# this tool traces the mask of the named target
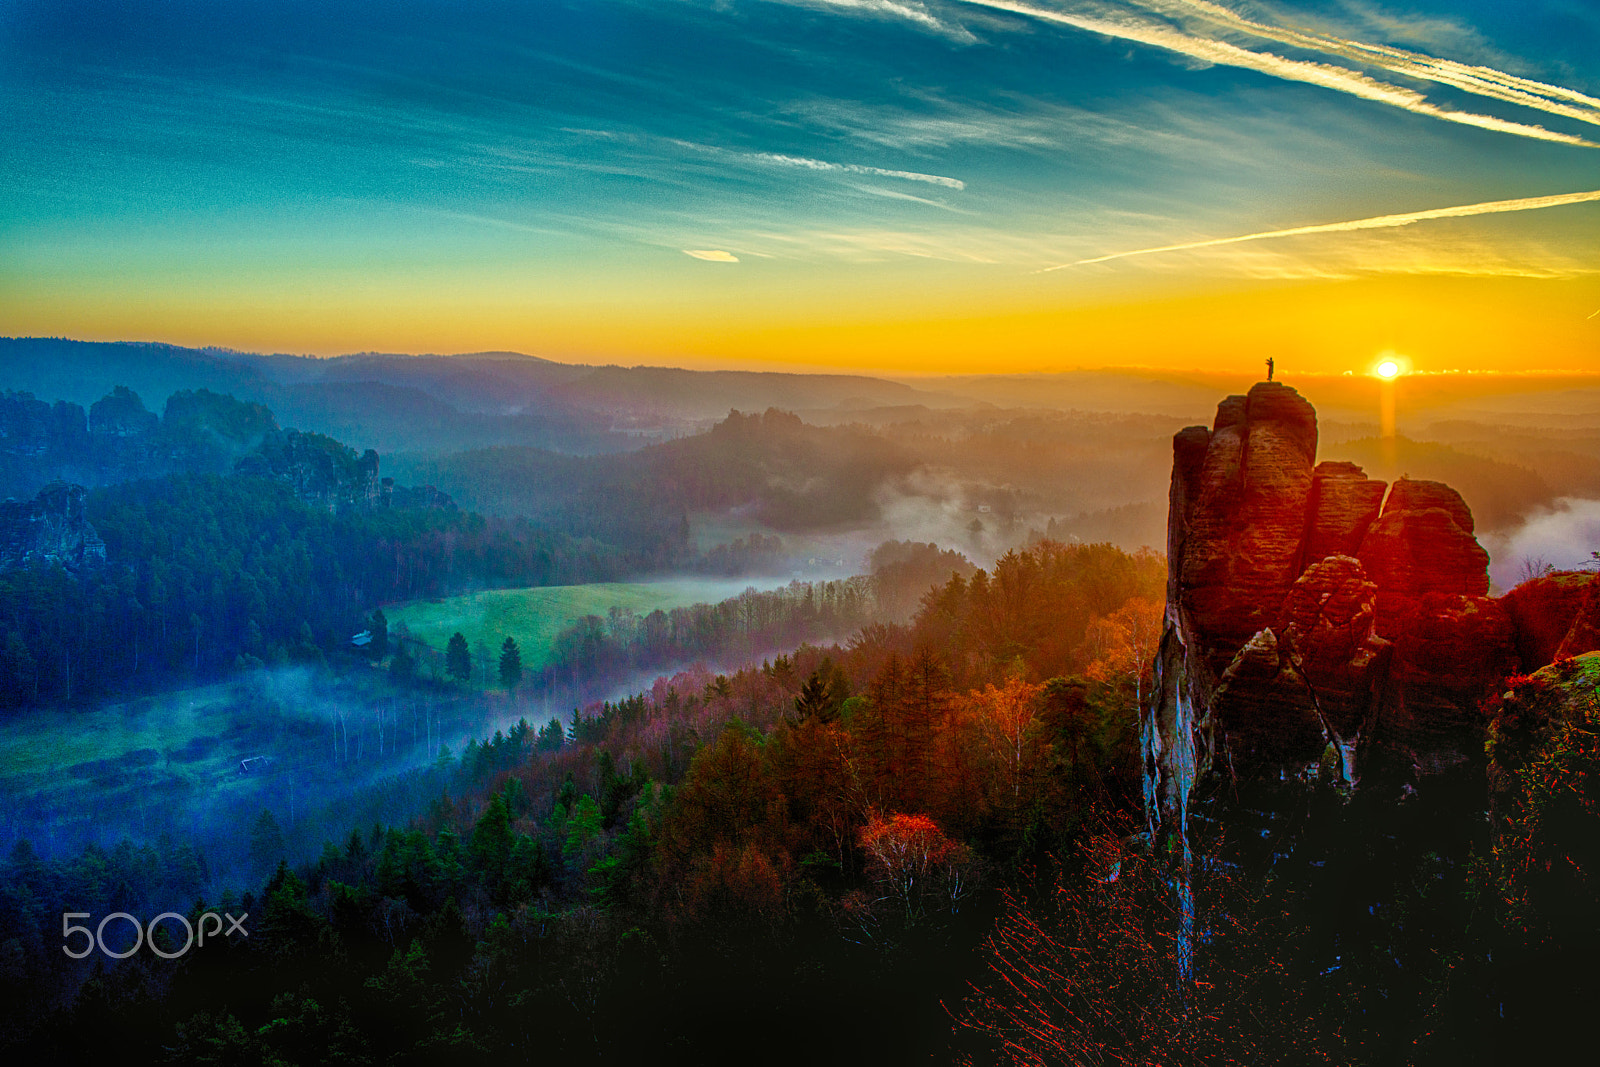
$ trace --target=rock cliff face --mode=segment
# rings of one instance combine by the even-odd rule
[[[1248,394],[1221,401],[1213,427],[1189,427],[1176,435],[1169,507],[1167,605],[1153,697],[1144,719],[1146,798],[1153,830],[1183,828],[1190,790],[1199,778],[1214,772],[1243,777],[1314,773],[1331,747],[1338,775],[1351,786],[1373,759],[1414,774],[1481,754],[1485,724],[1481,701],[1509,672],[1537,669],[1557,657],[1600,647],[1600,597],[1590,576],[1552,576],[1520,588],[1502,600],[1489,597],[1488,555],[1475,539],[1472,514],[1457,492],[1440,483],[1401,478],[1391,488],[1349,463],[1317,463],[1316,412],[1291,387],[1260,382]]]
[[[0,504],[0,572],[15,568],[43,564],[58,564],[72,571],[104,564],[106,557],[106,546],[85,515],[85,491],[83,487],[58,483],[45,488],[33,500],[26,502],[6,501]]]

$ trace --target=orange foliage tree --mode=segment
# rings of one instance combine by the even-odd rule
[[[1092,619],[1088,628],[1088,640],[1095,657],[1085,672],[1093,680],[1107,682],[1122,678],[1132,682],[1140,707],[1146,693],[1161,632],[1164,610],[1160,603],[1146,597],[1133,597],[1111,614]]]
[[[1037,765],[1045,743],[1034,726],[1039,708],[1039,698],[1044,686],[1028,683],[1020,678],[1012,677],[999,686],[989,685],[982,690],[970,692],[966,702],[997,774],[1000,794],[1011,796],[1013,805],[1021,804],[1025,783]]]
[[[1022,552],[1009,552],[994,564],[993,574],[980,570],[967,580],[958,575],[926,595],[914,625],[915,638],[939,648],[962,686],[998,678],[1021,662],[1031,678],[1043,678],[1080,672],[1092,658],[1087,647],[1087,627],[1092,618],[1110,616],[1131,599],[1161,600],[1165,581],[1165,559],[1147,549],[1130,555],[1109,544],[1067,545],[1047,540]]]
[[[859,833],[859,844],[867,859],[867,872],[886,900],[892,901],[907,925],[914,924],[934,909],[955,911],[974,886],[974,858],[966,845],[948,838],[927,815],[893,813],[886,816],[875,813]]]

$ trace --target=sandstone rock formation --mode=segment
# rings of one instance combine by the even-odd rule
[[[72,571],[105,563],[106,546],[85,515],[85,491],[82,486],[57,483],[42,490],[33,500],[25,502],[7,501],[0,503],[0,572],[19,567],[57,564]]]
[[[1340,777],[1353,786],[1368,756],[1381,752],[1401,767],[1424,768],[1482,756],[1485,697],[1508,673],[1538,668],[1555,657],[1600,647],[1600,596],[1593,583],[1552,577],[1502,599],[1489,598],[1488,555],[1475,539],[1472,513],[1458,493],[1441,483],[1401,478],[1391,489],[1348,462],[1317,463],[1316,412],[1295,390],[1278,383],[1257,383],[1248,394],[1221,401],[1213,427],[1188,427],[1176,435],[1169,506],[1167,606],[1153,698],[1144,720],[1146,799],[1153,826],[1183,827],[1190,788],[1211,771],[1240,776],[1297,774],[1318,766],[1331,745]]]
[[[379,506],[383,498],[378,454],[371,448],[360,454],[330,437],[291,429],[270,435],[256,452],[240,460],[236,468],[242,473],[288,481],[301,502],[333,512]]]

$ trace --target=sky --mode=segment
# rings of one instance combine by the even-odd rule
[[[519,351],[565,361],[913,374],[1040,371],[1126,366],[1234,370],[1274,356],[1283,371],[1364,373],[1389,351],[1417,370],[1600,371],[1600,11],[1592,0],[1297,0],[1271,3],[1135,0],[0,0],[0,332],[306,353]]]

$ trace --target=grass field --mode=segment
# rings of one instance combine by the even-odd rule
[[[752,584],[746,581],[687,578],[635,583],[607,583],[488,591],[432,601],[416,601],[385,609],[391,630],[403,621],[413,638],[442,653],[452,633],[460,631],[474,650],[482,643],[495,656],[508,635],[517,641],[525,669],[537,669],[548,663],[550,648],[557,634],[578,619],[590,614],[605,617],[613,606],[643,615],[657,609],[668,610],[701,602],[712,603],[737,595]],[[770,580],[763,585],[782,584]]]
[[[290,754],[305,740],[296,735],[320,736],[326,728],[295,708],[284,709],[285,690],[264,674],[247,682],[219,683],[83,709],[33,711],[14,717],[0,734],[0,797],[13,823],[63,827],[84,840],[139,831],[146,824],[172,829],[188,826],[195,809],[215,809],[228,802],[270,798],[272,785],[263,778],[240,777],[239,761],[248,756]]]

